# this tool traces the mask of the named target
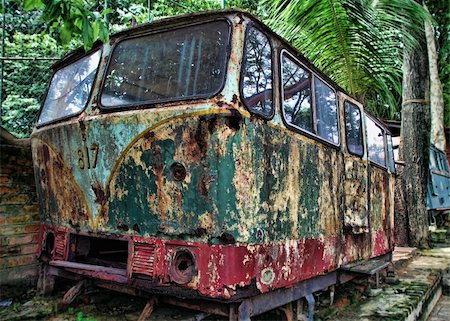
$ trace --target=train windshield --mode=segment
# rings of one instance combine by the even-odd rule
[[[52,78],[44,104],[37,124],[41,125],[77,114],[83,110],[89,98],[96,72],[100,60],[101,52],[102,51],[98,50],[93,53],[80,59],[77,61],[57,71]]]
[[[220,91],[224,83],[225,79],[230,27],[225,20],[212,22],[143,36],[122,41],[114,49],[106,75],[106,79],[101,97],[101,105],[105,108],[114,108],[122,106],[139,105],[178,100],[211,97]]]

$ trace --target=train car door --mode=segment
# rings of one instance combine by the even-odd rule
[[[340,99],[344,116],[343,137],[345,137],[343,146],[344,160],[344,191],[343,200],[344,222],[344,230],[345,234],[359,235],[368,233],[370,227],[367,204],[368,204],[368,181],[367,177],[368,169],[368,163],[365,159],[364,135],[363,114],[362,106],[359,103],[347,96],[341,95]]]

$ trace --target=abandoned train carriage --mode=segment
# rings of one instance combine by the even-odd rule
[[[376,258],[387,261],[393,248],[393,205],[394,167],[389,133],[383,125],[363,111],[362,105],[353,99],[282,39],[248,13],[233,10],[183,16],[161,20],[112,35],[109,43],[96,45],[89,53],[74,52],[57,65],[32,138],[35,173],[42,218],[40,258],[45,262],[46,276],[87,277],[104,286],[185,297],[189,296],[231,302],[239,302],[278,289],[297,291],[289,299],[295,299],[338,282],[337,271],[351,262]],[[240,312],[243,319],[288,300],[285,292],[283,298]],[[296,286],[306,284],[308,289],[299,293]]]

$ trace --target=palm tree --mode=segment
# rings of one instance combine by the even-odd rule
[[[416,35],[423,33],[423,21],[427,18],[427,14],[419,4],[410,0],[267,0],[263,1],[270,17],[267,23],[289,41],[317,66],[351,94],[364,103],[369,110],[377,116],[392,119],[399,118],[401,99],[401,77],[403,47],[416,45]]]

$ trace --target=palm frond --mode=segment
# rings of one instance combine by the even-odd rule
[[[269,25],[289,41],[317,66],[351,94],[362,100],[376,97],[376,103],[368,104],[380,109],[381,113],[393,118],[399,111],[399,96],[401,92],[401,71],[403,48],[414,46],[423,31],[423,20],[430,18],[420,5],[411,0],[279,0],[272,1],[266,0],[265,4],[270,12]]]

